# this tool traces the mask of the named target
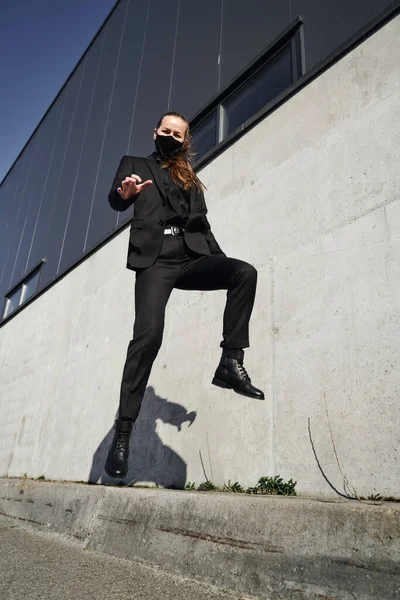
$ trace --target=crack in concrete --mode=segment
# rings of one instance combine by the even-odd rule
[[[19,517],[0,511],[0,515],[17,520],[25,522],[28,522],[40,525],[45,526],[46,524],[42,522],[27,518]]]
[[[180,535],[224,545],[228,545],[239,548],[251,550],[260,549],[264,552],[273,553],[282,553],[284,552],[283,548],[271,545],[269,546],[265,544],[253,542],[227,537],[219,537],[187,530],[175,528],[157,528],[161,531],[167,533],[171,533],[175,535]]]

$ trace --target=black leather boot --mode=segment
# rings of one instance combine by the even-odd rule
[[[232,389],[237,393],[249,397],[261,400],[265,399],[264,393],[251,384],[251,380],[243,364],[244,354],[244,350],[236,350],[228,353],[223,350],[221,360],[211,383],[222,388]]]
[[[105,471],[109,476],[122,479],[127,475],[128,471],[129,444],[131,434],[133,427],[133,421],[125,421],[118,418],[115,422],[115,431],[112,443],[108,453],[105,465]]]

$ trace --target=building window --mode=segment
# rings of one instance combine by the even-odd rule
[[[6,300],[5,307],[3,317],[4,318],[8,316],[18,307],[20,303],[21,295],[22,288],[18,288],[16,291],[7,297],[6,296]]]
[[[222,104],[222,140],[231,134],[265,106],[279,94],[293,83],[291,48],[289,44],[270,60],[266,64],[224,102]]]
[[[20,283],[11,290],[6,296],[2,319],[4,319],[13,313],[17,308],[28,300],[37,291],[40,277],[42,261],[39,267],[37,267]]]
[[[195,130],[191,133],[192,141],[191,145],[194,152],[194,159],[195,161],[203,156],[215,146],[218,128],[217,121],[217,112],[215,109],[212,113],[196,126]]]
[[[33,275],[22,285],[21,298],[21,304],[26,301],[37,291],[39,280],[40,275],[40,271],[38,271]]]
[[[194,163],[197,164],[220,143],[228,138],[233,139],[244,129],[251,125],[253,117],[263,112],[270,103],[293,84],[305,71],[301,29],[302,21],[300,16],[278,39],[225,89],[218,94],[206,109],[202,111],[191,121],[191,132],[194,154]]]

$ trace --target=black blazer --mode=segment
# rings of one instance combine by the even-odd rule
[[[131,223],[127,263],[127,268],[134,270],[151,266],[158,257],[163,243],[167,205],[167,200],[159,166],[154,158],[143,158],[124,155],[121,160],[108,196],[110,206],[116,211],[125,211],[134,204],[134,215]],[[185,227],[184,238],[187,245],[194,252],[201,255],[225,255],[214,238],[206,216],[207,210],[203,193],[193,186],[190,193],[189,212],[189,218]],[[123,180],[132,174],[139,175],[143,181],[151,179],[153,184],[145,188],[137,195],[127,200],[123,200],[117,191]]]

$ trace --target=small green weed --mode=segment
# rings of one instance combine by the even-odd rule
[[[383,497],[379,494],[372,494],[367,497],[367,500],[372,501],[379,501],[383,500]]]
[[[202,483],[197,487],[195,483],[189,481],[185,487],[186,490],[209,491],[255,494],[272,495],[281,495],[292,496],[296,495],[295,487],[297,483],[291,479],[285,483],[279,475],[272,477],[265,476],[259,479],[258,483],[255,487],[251,487],[244,489],[238,481],[232,483],[230,479],[222,487],[218,487],[209,480]]]
[[[224,484],[223,488],[221,489],[224,491],[238,493],[244,493],[245,491],[243,487],[237,482],[232,483],[230,482],[232,481],[228,480],[228,484]]]
[[[257,486],[247,489],[246,493],[254,494],[277,495],[282,495],[291,496],[296,495],[295,487],[297,483],[291,479],[287,482],[284,482],[282,478],[278,475],[273,477],[261,477],[258,482]]]
[[[207,480],[199,485],[197,489],[199,491],[215,491],[217,490],[217,486],[214,485],[211,481]]]

